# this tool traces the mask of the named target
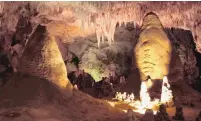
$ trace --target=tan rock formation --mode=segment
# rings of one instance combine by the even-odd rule
[[[152,79],[163,79],[163,76],[168,75],[169,71],[169,65],[171,58],[171,54],[172,48],[169,40],[157,15],[153,13],[150,13],[145,16],[139,37],[139,39],[134,51],[136,58],[137,64],[140,71],[141,79],[143,82],[149,75],[151,78]]]
[[[66,88],[67,85],[70,85],[69,81],[67,78],[67,71],[65,65],[58,47],[56,42],[52,36],[50,36],[46,30],[46,27],[40,26],[40,24],[32,35],[29,40],[22,56],[20,60],[19,72],[26,73],[30,74],[31,75],[40,77],[49,80],[58,86],[62,88]]]

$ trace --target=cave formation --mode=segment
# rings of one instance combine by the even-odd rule
[[[107,101],[93,98],[93,94],[87,92],[94,89],[89,89],[84,93],[73,87],[67,75],[76,72],[78,69],[86,71],[90,78],[96,81],[100,81],[102,77],[108,77],[111,72],[119,76],[123,75],[127,78],[127,82],[124,87],[120,89],[121,92],[134,93],[137,98],[139,96],[141,81],[146,81],[148,76],[156,83],[149,89],[150,93],[157,97],[161,89],[160,84],[163,77],[167,75],[174,96],[180,98],[180,103],[187,98],[194,102],[196,106],[192,109],[185,107],[185,112],[195,112],[187,115],[187,120],[194,120],[198,113],[201,106],[200,101],[201,97],[199,92],[201,86],[200,81],[201,65],[200,67],[201,53],[201,38],[200,34],[201,26],[201,2],[0,2],[0,75],[1,79],[0,100],[0,120],[8,121],[13,119],[17,121],[46,120],[60,121],[64,120],[121,120],[126,114],[121,110],[127,110],[128,107],[120,108]],[[172,107],[168,113],[171,115],[175,107]],[[71,61],[75,58],[79,61],[75,64]],[[98,113],[92,110],[99,110]]]
[[[143,20],[143,24],[141,28],[141,32],[139,36],[139,39],[136,46],[134,51],[138,67],[140,71],[141,80],[144,82],[149,75],[151,79],[162,79],[163,77],[168,75],[170,62],[171,58],[172,47],[170,43],[170,41],[164,31],[161,23],[158,17],[153,13],[148,13]]]

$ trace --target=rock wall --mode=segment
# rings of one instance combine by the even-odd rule
[[[168,35],[169,38],[171,38],[174,49],[178,54],[182,64],[184,68],[182,71],[183,71],[184,75],[185,82],[188,82],[186,83],[191,84],[195,82],[195,81],[199,76],[199,67],[197,66],[197,62],[195,54],[195,46],[193,42],[193,38],[192,34],[189,30],[185,30],[181,29],[172,28],[170,29],[166,29],[166,31]]]

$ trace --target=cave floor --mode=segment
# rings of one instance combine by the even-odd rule
[[[0,121],[124,121],[127,115],[127,114],[123,111],[133,107],[128,107],[128,105],[124,105],[121,103],[115,106],[111,103],[112,99],[97,99],[76,89],[73,89],[73,93],[72,97],[68,98],[62,98],[65,96],[56,90],[58,89],[51,85],[49,81],[45,80],[35,77],[27,75],[19,75],[19,74],[12,77],[2,91],[3,94],[0,95],[0,106],[2,106],[0,109]],[[194,108],[184,107],[184,117],[186,117],[186,121],[194,121],[198,114],[201,108],[201,102],[198,102]],[[167,109],[170,116],[173,116],[175,113],[175,107]],[[136,117],[140,119],[144,115],[135,113]],[[37,98],[35,100],[31,100],[33,96],[31,95],[36,95]],[[17,107],[13,104],[23,104],[23,105]],[[191,95],[195,93],[191,90],[189,90]],[[49,98],[51,98],[52,102],[49,101]],[[27,103],[23,103],[23,101],[29,102]],[[41,95],[42,92],[46,95]],[[47,102],[42,100],[46,99]],[[6,107],[2,105],[8,105]]]
[[[79,91],[74,90],[73,93],[73,97],[68,100],[58,103],[56,102],[48,104],[44,104],[39,106],[32,105],[34,106],[24,106],[12,108],[1,108],[0,111],[0,121],[122,121],[125,116],[124,112],[117,109],[111,107],[106,101],[102,100],[96,99]]]
[[[198,116],[200,111],[201,111],[201,102],[197,102],[195,105],[195,107],[183,106],[183,111],[185,119],[185,121],[195,121],[196,117]],[[113,107],[119,110],[123,110],[125,111],[130,108],[131,109],[135,109],[127,104],[113,101],[109,101],[112,106],[113,103]],[[175,105],[174,107],[168,107],[167,110],[168,115],[169,113],[170,118],[175,115],[176,109]],[[136,113],[135,112],[135,116],[139,119],[142,118],[144,114]],[[177,121],[172,119],[171,119],[173,121]]]
[[[103,99],[96,99],[77,91],[74,92],[74,97],[70,100],[61,104],[53,103],[55,104],[49,104],[38,107],[30,107],[26,106],[7,109],[0,109],[0,121],[124,121],[126,117],[126,113],[122,111],[130,108],[132,108],[127,105],[126,105],[119,103],[119,105],[113,106],[108,102],[112,102],[111,101],[107,101]],[[195,108],[185,107],[183,109],[184,113],[185,121],[195,121],[195,119],[198,115],[201,108],[201,103],[197,103]],[[172,107],[167,109],[167,111],[170,117],[174,116],[175,112],[175,107]],[[136,116],[139,120],[143,115],[143,114],[135,113]]]

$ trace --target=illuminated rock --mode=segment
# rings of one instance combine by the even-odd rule
[[[33,34],[30,38],[25,49],[23,54],[20,60],[20,63],[19,72],[26,73],[31,75],[40,77],[49,80],[61,88],[66,88],[66,87],[71,85],[69,82],[68,78],[67,80],[67,72],[63,59],[56,42],[52,36],[49,36],[46,30],[46,27],[41,26],[39,25]]]
[[[134,102],[135,97],[133,93],[130,94],[130,95],[125,92],[124,93],[118,92],[117,91],[114,99],[118,100],[119,101],[123,101],[127,103],[131,103]]]
[[[169,65],[171,58],[171,52],[172,50],[170,42],[167,36],[159,19],[157,15],[153,13],[148,13],[143,20],[143,24],[141,28],[141,32],[139,36],[139,39],[134,51],[136,58],[137,64],[140,71],[141,79],[143,82],[149,75],[151,78],[152,79],[162,79],[164,75],[167,75],[169,71]]]
[[[134,101],[135,97],[133,93],[131,93],[130,97],[131,101]]]
[[[161,100],[160,99],[161,103],[166,104],[169,106],[172,106],[173,104],[173,97],[172,92],[170,88],[170,83],[169,85],[168,80],[166,76],[164,76],[163,81],[162,87]]]
[[[141,85],[140,96],[142,108],[144,108],[148,107],[151,101],[151,99],[149,93],[147,91],[147,87],[144,81],[143,83],[142,81]]]
[[[147,83],[148,87],[151,87],[153,84],[152,80],[150,79],[149,78]]]

